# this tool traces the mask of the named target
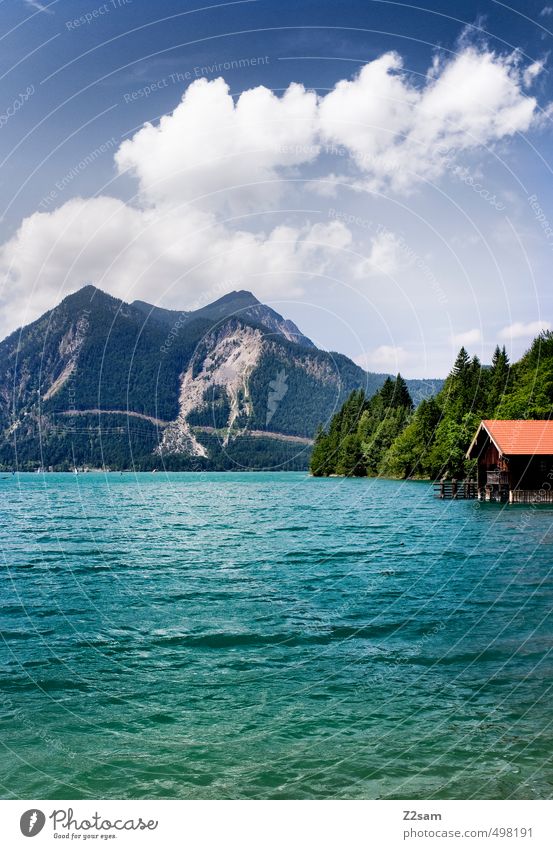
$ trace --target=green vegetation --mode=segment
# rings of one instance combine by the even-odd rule
[[[516,418],[541,419],[552,417],[553,390],[553,333],[549,331],[541,334],[534,342],[530,349],[520,361],[513,366],[508,390],[499,400],[497,407],[497,418]]]
[[[34,471],[38,466],[55,471],[70,471],[75,467],[104,468],[111,470],[132,469],[136,471],[149,471],[155,468],[173,471],[188,471],[263,470],[286,471],[306,470],[311,449],[307,444],[245,434],[230,440],[228,444],[224,444],[225,429],[220,433],[195,433],[208,452],[207,458],[183,454],[160,454],[156,449],[161,440],[162,432],[155,424],[121,414],[97,415],[81,414],[73,416],[58,416],[54,422],[45,419],[40,427],[32,420],[26,429],[18,429],[13,442],[0,442],[0,470]]]
[[[319,422],[331,420],[327,429],[318,429],[310,470],[317,476],[462,477],[472,474],[464,455],[481,418],[547,418],[553,413],[553,333],[543,333],[519,362],[511,366],[504,348],[497,348],[490,366],[484,366],[462,348],[446,381],[416,381],[365,372],[345,356],[289,341],[278,332],[279,315],[268,311],[268,328],[259,323],[267,310],[247,293],[232,293],[207,308],[188,314],[151,308],[148,304],[128,305],[89,285],[64,299],[56,308],[0,343],[0,469],[67,468],[77,465],[146,469],[156,466],[178,469],[308,468],[309,446],[271,437],[271,433],[311,438]],[[228,445],[205,427],[225,431],[231,413],[229,392],[217,383],[187,416],[191,427],[198,427],[209,458],[199,458],[180,454],[160,456],[158,451],[165,423],[178,417],[182,374],[190,367],[201,370],[222,338],[230,340],[248,326],[264,334],[262,352],[244,387],[234,435]],[[252,431],[267,431],[267,437],[251,436]],[[253,313],[243,313],[248,303]]]
[[[263,335],[262,353],[240,394],[240,415],[233,421],[236,438],[223,450],[217,440],[205,439],[209,457],[206,461],[184,455],[164,456],[164,462],[174,468],[308,468],[310,449],[297,450],[297,445],[270,437],[270,433],[312,438],[319,421],[324,421],[360,386],[370,398],[383,384],[387,375],[366,372],[344,355],[320,350],[298,332],[299,345],[282,335],[283,319],[246,292],[234,292],[190,314],[158,308],[141,302],[126,304],[89,285],[64,299],[55,309],[0,342],[0,468],[32,469],[39,467],[69,468],[76,464],[120,468],[150,468],[161,463],[157,449],[165,422],[177,419],[182,376],[191,366],[196,377],[223,338],[229,340],[250,327]],[[216,383],[188,415],[190,426],[226,428],[232,411],[228,389]],[[423,394],[439,390],[442,381],[408,381],[409,389],[415,402]],[[252,431],[270,431],[266,439],[244,435]],[[149,417],[150,421],[137,419],[133,414]]]
[[[473,474],[472,461],[467,461],[464,455],[482,418],[516,418],[538,419],[549,418],[553,413],[553,333],[548,331],[541,334],[520,361],[511,366],[504,348],[496,347],[491,366],[483,367],[477,357],[470,358],[465,349],[461,348],[451,372],[438,395],[425,400],[413,411],[405,384],[399,374],[395,382],[388,380],[374,398],[369,401],[362,392],[353,392],[331,422],[327,431],[319,429],[312,454],[311,471],[315,476],[338,475],[437,478],[445,476],[462,478]]]
[[[327,476],[332,474],[352,476],[379,475],[382,460],[395,440],[404,429],[412,413],[413,405],[405,380],[399,374],[396,379],[387,378],[380,390],[369,401],[363,390],[354,390],[331,422],[327,433],[321,429],[317,433],[311,461],[311,471],[316,476]]]

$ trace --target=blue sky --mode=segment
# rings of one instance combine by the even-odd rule
[[[127,301],[140,298],[175,308],[197,307],[233,288],[248,289],[293,320],[322,347],[343,352],[375,371],[401,371],[409,376],[445,375],[461,342],[487,362],[497,340],[519,357],[539,329],[553,322],[550,273],[553,248],[551,149],[553,7],[544,2],[348,2],[239,2],[201,7],[201,3],[59,0],[49,3],[5,0],[0,5],[0,160],[1,164],[0,285],[2,335],[37,316],[84,283],[91,282]]]

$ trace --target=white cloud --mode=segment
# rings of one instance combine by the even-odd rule
[[[235,210],[264,207],[278,199],[284,184],[277,179],[278,171],[309,162],[317,157],[319,149],[315,139],[317,104],[316,94],[305,90],[302,85],[292,84],[280,98],[263,85],[243,92],[235,103],[224,80],[219,78],[212,81],[201,79],[190,85],[174,112],[162,118],[157,126],[148,123],[130,139],[123,142],[115,157],[120,172],[128,171],[138,179],[140,193],[145,202],[159,204],[191,202],[220,210],[226,207]]]
[[[537,320],[535,321],[526,323],[520,322],[516,322],[502,329],[499,334],[499,339],[505,339],[532,338],[536,336],[541,332],[545,330],[551,330],[551,323],[543,320]]]
[[[420,177],[434,179],[442,173],[454,153],[486,146],[498,140],[527,130],[535,117],[537,102],[522,91],[524,79],[533,79],[543,67],[538,61],[522,69],[518,53],[500,56],[492,51],[466,47],[448,61],[435,61],[425,84],[417,86],[403,69],[401,57],[392,51],[365,65],[353,79],[340,81],[322,98],[298,84],[291,84],[280,98],[262,85],[244,92],[234,101],[224,80],[197,80],[187,89],[180,104],[156,126],[148,124],[122,144],[115,157],[119,169],[137,176],[142,198],[149,203],[181,203],[186,200],[234,208],[275,202],[283,187],[281,180],[298,168],[316,160],[319,154],[349,153],[356,167],[352,177],[401,190],[413,186]],[[346,173],[352,176],[351,162],[345,157]],[[331,184],[338,178],[332,173]]]
[[[551,6],[546,6],[540,11],[540,16],[549,16],[553,14],[553,7]]]
[[[544,68],[545,62],[544,60],[536,60],[525,69],[523,73],[523,81],[525,86],[527,87],[531,86],[533,82],[542,72]]]
[[[326,174],[320,179],[307,181],[305,187],[307,191],[325,198],[332,198],[337,196],[339,185],[343,182],[343,178],[333,173]]]
[[[3,317],[6,331],[27,322],[55,304],[63,296],[88,281],[125,300],[140,298],[183,308],[226,280],[229,288],[251,288],[262,297],[283,293],[300,294],[299,274],[325,274],[334,254],[347,247],[351,240],[350,231],[339,221],[298,227],[279,225],[269,231],[254,234],[244,230],[230,230],[218,222],[212,214],[195,210],[172,210],[169,215],[157,209],[137,209],[113,198],[101,197],[87,201],[75,198],[52,213],[38,213],[25,220],[18,232],[0,251],[0,266],[6,275],[7,287]]]
[[[25,0],[26,5],[30,7],[35,9],[40,12],[45,12],[51,15],[55,13],[46,5],[42,3],[37,0]]]
[[[354,357],[354,361],[365,370],[380,371],[396,373],[400,370],[401,366],[409,362],[409,354],[402,346],[382,345],[373,350]]]
[[[187,89],[177,107],[155,125],[147,124],[122,144],[115,155],[116,167],[137,180],[137,200],[126,204],[112,197],[74,198],[51,212],[37,213],[25,219],[14,236],[0,248],[0,275],[3,280],[3,332],[53,306],[64,293],[90,281],[125,299],[139,297],[185,308],[199,293],[226,280],[238,280],[261,296],[300,292],[299,280],[332,270],[355,277],[396,273],[400,258],[400,244],[392,233],[380,233],[368,244],[353,245],[351,233],[343,222],[289,224],[285,213],[270,226],[259,230],[260,214],[279,212],[287,192],[296,199],[303,175],[313,188],[313,163],[324,169],[333,160],[327,189],[335,190],[341,180],[360,187],[377,185],[397,192],[411,189],[420,177],[438,178],[452,157],[528,129],[537,116],[536,101],[522,92],[524,70],[520,59],[466,46],[451,61],[435,61],[425,84],[415,85],[396,53],[388,53],[364,66],[353,80],[342,80],[322,98],[298,84],[291,84],[281,97],[262,86],[245,91],[234,101],[224,80],[197,80]],[[344,262],[350,247],[367,257],[360,263]],[[333,156],[336,145],[351,156]]]
[[[375,236],[371,241],[369,255],[354,266],[354,275],[357,280],[376,275],[395,275],[401,266],[400,255],[402,244],[401,240],[391,231],[383,231]]]
[[[517,55],[500,56],[491,51],[467,47],[446,63],[435,63],[425,86],[416,88],[402,69],[400,56],[389,53],[366,65],[354,80],[340,81],[322,101],[319,109],[322,136],[331,143],[343,145],[350,151],[361,174],[367,176],[367,186],[390,186],[397,190],[408,189],[420,178],[435,179],[441,175],[452,158],[461,152],[489,145],[500,139],[528,130],[536,114],[536,100],[525,95],[521,89],[523,73]]]
[[[466,331],[451,335],[451,342],[456,345],[466,346],[469,345],[477,344],[482,341],[481,329],[476,328]]]

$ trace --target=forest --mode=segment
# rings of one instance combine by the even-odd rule
[[[477,356],[471,358],[463,346],[440,392],[422,401],[415,409],[401,374],[394,380],[389,378],[374,396],[368,399],[362,390],[353,391],[325,430],[319,426],[309,468],[314,476],[381,476],[395,478],[423,478],[438,479],[442,477],[468,478],[473,474],[473,461],[466,460],[465,454],[481,419],[549,419],[553,412],[553,332],[545,331],[536,338],[528,351],[518,362],[511,365],[505,347],[496,346],[491,365],[482,365]]]

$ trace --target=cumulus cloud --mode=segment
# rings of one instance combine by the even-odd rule
[[[301,293],[297,278],[303,273],[324,274],[335,251],[348,247],[352,235],[342,222],[307,224],[299,228],[279,225],[267,232],[252,233],[244,230],[230,230],[218,222],[212,214],[195,210],[174,210],[169,214],[158,209],[138,209],[113,198],[101,197],[87,201],[75,198],[52,213],[37,213],[26,220],[13,238],[2,247],[0,261],[6,272],[8,301],[3,313],[9,330],[37,316],[28,314],[28,294],[36,315],[52,306],[66,293],[88,281],[125,300],[137,298],[157,300],[162,295],[166,304],[181,308],[215,286],[218,291],[225,280],[229,289],[250,286],[262,297],[285,291],[292,295]]]
[[[543,60],[536,60],[525,69],[523,73],[523,79],[524,85],[528,87],[532,85],[537,76],[542,73],[545,63]]]
[[[353,79],[340,81],[323,97],[293,82],[280,97],[262,85],[245,91],[235,100],[223,79],[197,81],[191,84],[174,110],[155,125],[148,123],[120,145],[114,156],[117,170],[136,180],[136,199],[127,203],[112,197],[74,198],[53,211],[30,215],[0,251],[0,271],[3,278],[4,332],[53,305],[63,293],[90,281],[123,298],[163,299],[166,304],[184,308],[204,290],[230,279],[263,295],[300,292],[300,280],[335,269],[354,277],[394,273],[398,266],[398,244],[393,234],[380,234],[367,243],[355,245],[345,222],[289,224],[283,211],[279,223],[260,229],[258,213],[278,213],[288,192],[297,196],[302,177],[314,189],[313,168],[316,163],[324,192],[335,192],[343,181],[360,188],[378,186],[397,193],[411,190],[421,178],[435,179],[464,151],[484,147],[529,128],[536,119],[537,102],[523,92],[524,74],[533,78],[539,71],[533,66],[523,69],[520,58],[466,46],[449,61],[435,60],[424,84],[413,82],[397,53],[388,53],[365,65]],[[367,259],[352,264],[348,252],[352,246]],[[26,313],[25,299],[32,297],[32,313]]]
[[[228,86],[221,77],[212,81],[199,80],[190,85],[176,109],[169,115],[162,117],[158,125],[147,124],[130,139],[123,142],[115,157],[119,171],[132,173],[138,180],[140,193],[146,203],[180,203],[188,201],[220,209],[225,206],[238,209],[265,206],[279,197],[283,187],[278,177],[279,172],[311,161],[317,157],[319,148],[315,141],[317,96],[294,83],[279,97],[262,85],[246,91],[234,102]]]
[[[532,338],[536,336],[541,332],[547,330],[551,330],[551,323],[543,320],[537,320],[535,321],[526,323],[520,322],[516,322],[504,328],[500,331],[499,338],[504,339]]]
[[[523,73],[516,53],[502,57],[491,51],[468,47],[447,62],[434,64],[425,87],[416,87],[402,70],[401,59],[396,53],[389,53],[365,66],[354,80],[341,81],[322,101],[319,109],[322,136],[331,142],[342,145],[350,151],[360,172],[367,176],[367,185],[379,187],[388,185],[397,190],[408,189],[420,178],[435,179],[443,173],[453,155],[480,147],[486,147],[498,140],[528,130],[535,116],[537,101],[522,92]]]
[[[223,79],[196,81],[187,89],[179,106],[156,125],[148,124],[122,144],[115,158],[119,170],[136,175],[144,202],[179,203],[192,200],[221,207],[265,204],[278,197],[286,175],[324,155],[338,159],[347,152],[345,173],[396,190],[410,188],[421,177],[433,179],[442,174],[454,153],[488,146],[498,140],[528,129],[536,115],[537,100],[526,95],[522,88],[539,74],[544,64],[539,60],[523,68],[518,54],[501,55],[467,46],[450,61],[435,61],[424,85],[416,85],[404,70],[400,55],[391,51],[366,64],[353,79],[339,81],[327,95],[321,97],[293,82],[280,98],[262,85],[244,92],[234,101]],[[321,191],[332,190],[340,176],[331,173]]]
[[[401,263],[401,253],[402,243],[399,237],[390,231],[379,232],[371,241],[369,255],[354,265],[354,278],[362,279],[376,275],[393,275],[399,270]]]
[[[314,180],[310,180],[305,183],[306,190],[314,194],[316,194],[324,198],[333,198],[337,196],[340,184],[343,183],[343,178],[333,173],[325,174],[322,178]]]
[[[370,351],[362,354],[354,358],[354,361],[363,368],[367,370],[397,373],[400,369],[402,365],[408,363],[410,358],[408,353],[402,346],[382,345]]]
[[[481,329],[475,328],[452,335],[451,338],[452,343],[456,345],[466,346],[476,344],[482,341]]]

